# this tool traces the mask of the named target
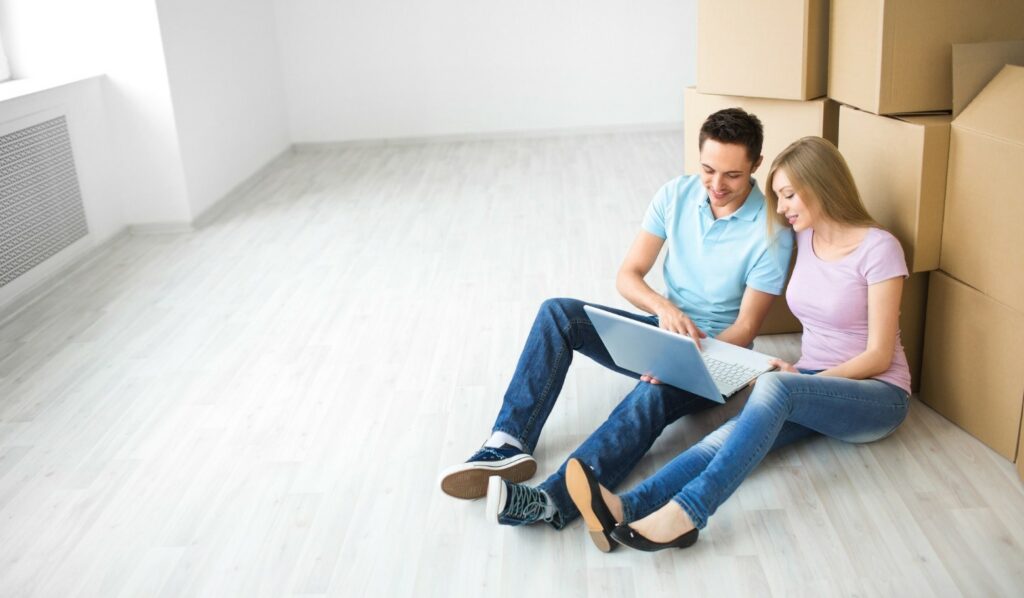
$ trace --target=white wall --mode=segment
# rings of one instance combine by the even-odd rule
[[[289,147],[285,101],[272,0],[157,0],[158,14],[189,201],[193,217],[205,211],[241,182]]]
[[[589,0],[493,2],[474,0],[348,0],[275,0],[288,102],[291,137],[293,142],[326,142],[342,140],[466,134],[509,131],[682,122],[683,89],[695,80],[696,0]]]
[[[96,0],[86,3],[75,0],[0,0],[0,26],[15,78],[48,78],[71,72],[105,73],[103,92],[110,146],[110,170],[106,175],[115,183],[108,186],[102,200],[123,214],[123,223],[186,223],[191,219],[155,6],[152,0]]]

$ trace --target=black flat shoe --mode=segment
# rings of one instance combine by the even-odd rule
[[[566,468],[566,484],[570,496],[583,518],[591,538],[597,548],[603,552],[611,552],[618,544],[611,539],[611,533],[617,523],[602,496],[599,483],[592,469],[577,459],[573,458],[568,461]]]
[[[618,542],[634,549],[649,552],[653,552],[668,548],[687,548],[696,542],[700,531],[695,528],[668,542],[662,543],[652,541],[647,538],[626,524],[619,524],[611,531],[611,536]]]

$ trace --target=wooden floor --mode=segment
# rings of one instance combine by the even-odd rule
[[[289,156],[256,187],[195,233],[124,238],[0,329],[0,596],[817,596],[1021,596],[1024,592],[1024,490],[1011,465],[916,400],[906,425],[885,441],[858,447],[818,438],[772,455],[719,511],[693,549],[667,553],[597,552],[578,523],[559,533],[543,526],[514,529],[487,524],[481,502],[456,502],[435,486],[439,469],[465,459],[485,439],[537,305],[546,296],[576,296],[617,305],[613,276],[653,192],[682,169],[680,134],[630,134],[312,151]],[[537,451],[541,473],[548,474],[607,414],[632,383],[583,359],[575,364]],[[649,474],[727,414],[718,412],[672,427],[626,484]],[[761,349],[794,358],[795,338],[759,338]]]

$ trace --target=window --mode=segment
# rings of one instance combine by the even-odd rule
[[[3,48],[3,41],[0,37],[0,82],[7,81],[10,77],[10,73],[9,66],[6,55]]]

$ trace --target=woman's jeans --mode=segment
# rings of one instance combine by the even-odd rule
[[[638,376],[615,365],[583,308],[586,303],[573,299],[549,299],[542,304],[526,342],[493,429],[512,435],[522,443],[527,453],[536,449],[542,428],[556,402],[575,351],[585,355],[603,366],[633,378]],[[712,407],[716,404],[675,387],[640,382],[615,409],[604,423],[570,455],[593,467],[599,480],[607,487],[614,488],[628,475],[666,427],[683,416]],[[558,511],[554,524],[559,529],[579,515],[568,494],[564,481],[565,463],[539,487],[547,492]],[[595,305],[612,312],[654,326],[658,325],[657,318]]]
[[[893,385],[875,379],[859,380],[802,374],[773,372],[761,376],[743,410],[735,417],[678,456],[653,476],[622,496],[625,521],[635,521],[653,512],[672,500],[681,506],[697,528],[705,527],[708,519],[773,447],[790,442],[795,438],[816,432],[851,443],[865,443],[883,438],[896,429],[906,417],[909,402],[907,392]]]

